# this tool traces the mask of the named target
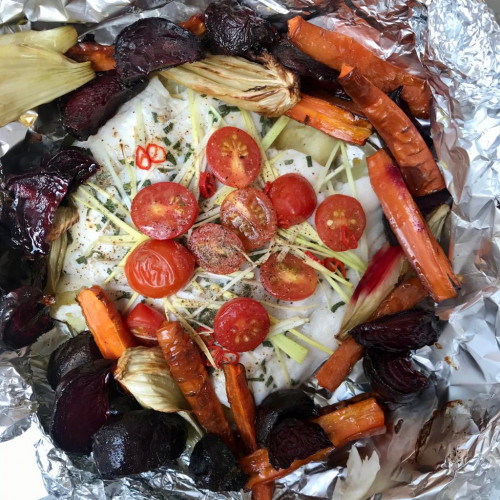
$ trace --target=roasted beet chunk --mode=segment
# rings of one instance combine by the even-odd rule
[[[318,424],[298,419],[289,418],[284,420],[273,429],[269,438],[269,459],[272,466],[276,469],[285,469],[289,467],[294,460],[304,459],[321,450],[333,446],[323,429]]]
[[[0,300],[0,337],[5,345],[11,349],[15,349],[29,345],[34,342],[41,335],[49,330],[53,325],[53,321],[49,314],[48,308],[44,303],[44,297],[42,293],[37,287],[25,286],[16,289],[5,295]]]
[[[205,15],[206,34],[209,41],[211,51],[217,54],[232,55],[245,55],[249,53],[257,54],[270,47],[276,42],[276,32],[269,22],[259,16],[251,9],[241,5],[235,0],[213,1],[206,10]]]
[[[282,389],[269,394],[262,402],[257,409],[256,418],[256,427],[257,441],[261,447],[267,447],[269,437],[274,426],[286,418],[308,418],[317,414],[315,406],[311,398],[302,391],[297,389]]]
[[[71,338],[58,347],[50,356],[47,373],[47,378],[52,388],[55,389],[64,375],[73,369],[102,358],[102,356],[92,336],[89,332],[83,332],[75,337]]]
[[[64,451],[79,453],[90,453],[92,446],[92,437],[107,420],[109,407],[108,394],[108,383],[113,361],[101,359],[89,364],[73,369],[64,376],[57,387],[50,431],[52,437],[57,445]]]
[[[200,488],[206,489],[217,492],[228,491],[236,491],[242,489],[245,485],[247,477],[241,469],[235,457],[229,448],[218,435],[212,434],[206,434],[195,446],[190,457],[189,470],[193,474],[196,485]]]
[[[363,366],[365,373],[369,379],[373,389],[381,399],[387,402],[407,403],[414,399],[419,392],[427,386],[429,380],[422,373],[414,368],[408,353],[387,353],[379,350],[371,349],[365,351]]]
[[[10,230],[10,237],[14,246],[23,248],[26,253],[33,254],[47,254],[50,247],[48,239],[56,210],[67,193],[71,189],[94,173],[98,168],[96,162],[77,148],[68,148],[55,155],[44,165],[35,171],[19,175],[10,176],[5,183],[5,188],[11,199],[4,204],[2,212],[2,223]]]
[[[113,418],[98,430],[94,437],[92,449],[97,468],[102,477],[111,478],[140,473],[155,469],[163,465],[168,461],[178,458],[185,448],[187,435],[186,425],[182,418],[175,414],[170,414],[149,410],[139,410],[130,412]]]
[[[166,19],[158,18],[146,18],[138,21],[122,30],[116,38],[115,49],[116,68],[119,77],[122,82],[129,84],[147,76],[150,72],[196,61],[203,58],[203,54],[200,41],[195,35]]]
[[[413,310],[399,313],[383,317],[379,319],[356,326],[350,333],[358,343],[367,348],[376,348],[388,351],[404,351],[418,349],[426,345],[430,345],[437,341],[439,334],[438,319],[431,311]]]
[[[145,79],[130,86],[125,86],[118,78],[115,72],[102,74],[87,84],[69,94],[61,102],[61,115],[64,128],[68,133],[81,140],[85,140],[91,135],[95,134],[101,126],[114,116],[120,106],[144,89],[147,83]]]

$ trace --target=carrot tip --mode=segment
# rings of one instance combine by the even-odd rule
[[[344,64],[342,64],[341,71],[339,77],[341,78],[345,76],[355,69],[354,68],[354,67]]]

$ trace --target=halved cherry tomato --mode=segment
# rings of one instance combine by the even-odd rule
[[[270,321],[268,313],[260,303],[250,298],[239,298],[228,301],[217,313],[214,323],[214,336],[218,343],[230,351],[237,352],[243,352],[253,350],[262,343],[269,332],[270,326]]]
[[[131,332],[135,338],[140,344],[148,347],[158,345],[156,333],[163,321],[165,321],[165,315],[143,303],[140,303],[135,306],[125,318],[125,322]]]
[[[247,251],[255,249],[260,247],[271,240],[275,234],[277,229],[277,223],[275,211],[269,198],[260,191],[254,188],[246,188],[231,192],[224,200],[221,206],[220,212],[220,216],[222,224],[233,231],[238,235]]]
[[[269,196],[277,215],[278,226],[287,229],[294,225],[302,223],[312,215],[316,207],[317,201],[317,197],[313,187],[303,176],[294,173],[290,173],[281,176],[271,183],[266,194]]]
[[[182,185],[172,182],[160,182],[143,188],[138,192],[131,205],[131,216],[134,223],[141,232],[154,239],[162,240],[175,238],[188,230],[193,224],[200,211],[196,200],[190,191]]]
[[[192,232],[188,245],[189,248],[196,258],[198,264],[203,268],[212,273],[224,275],[237,271],[245,261],[243,244],[236,234],[225,227],[218,224],[205,224]]]
[[[263,286],[269,294],[281,300],[292,301],[300,301],[310,296],[315,292],[317,284],[317,275],[313,269],[298,258],[291,254],[287,254],[281,262],[278,259],[279,254],[275,252],[260,268],[260,279]]]
[[[165,148],[156,144],[150,144],[152,143],[148,144],[146,148],[146,152],[148,155],[152,163],[161,163],[165,161],[167,157],[167,154]]]
[[[235,127],[223,127],[212,134],[208,141],[206,151],[207,163],[217,179],[222,183],[231,187],[242,188],[249,186],[258,176],[261,168],[262,160],[262,156],[259,147],[253,138],[247,132]]]
[[[138,168],[145,170],[149,170],[151,167],[151,160],[148,154],[145,149],[141,146],[137,146],[136,153],[135,162]]]
[[[335,251],[342,251],[357,248],[358,241],[361,237],[366,225],[366,219],[364,211],[361,205],[355,198],[348,196],[339,194],[335,194],[328,197],[320,204],[316,212],[315,219],[316,229],[321,240],[330,248]]]
[[[127,259],[125,266],[125,274],[131,288],[143,296],[154,298],[161,298],[177,292],[187,284],[193,275],[195,264],[195,258],[185,247],[175,241],[147,240],[136,248]]]
[[[215,193],[217,189],[216,182],[213,175],[208,172],[201,172],[200,177],[199,184],[200,194],[202,197],[207,199],[212,197]]]

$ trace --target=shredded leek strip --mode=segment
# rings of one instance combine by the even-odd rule
[[[268,338],[268,340],[272,343],[274,347],[280,349],[298,364],[302,364],[307,356],[309,350],[296,342],[290,339],[283,334],[278,334]]]
[[[284,129],[290,120],[286,115],[282,115],[273,125],[267,133],[262,140],[262,150],[267,151]]]
[[[120,234],[121,235],[102,235],[97,239],[103,243],[115,244],[117,245],[134,243],[138,240],[134,237],[132,237]]]
[[[275,318],[270,317],[271,325],[268,336],[271,336],[283,333],[287,331],[291,328],[295,328],[303,325],[309,322],[309,318],[303,318],[295,316],[295,317],[280,321]]]
[[[131,199],[133,200],[137,194],[136,181],[135,171],[128,160],[127,156],[125,155],[124,148],[123,144],[120,144],[120,148],[122,153],[123,162],[124,161],[128,171],[131,189]]]
[[[146,237],[138,231],[134,229],[126,223],[120,219],[108,210],[97,200],[89,193],[86,190],[83,186],[80,186],[77,191],[77,194],[80,194],[84,196],[93,209],[98,210],[101,214],[105,216],[114,224],[132,236],[143,241]],[[81,202],[82,200],[73,195],[73,198]]]
[[[152,164],[152,166],[148,169],[146,173],[141,180],[138,185],[137,188],[138,191],[141,190],[141,189],[146,181],[147,180],[151,177],[152,173],[158,168],[158,164]]]
[[[239,272],[232,273],[227,275],[219,275],[203,270],[199,267],[195,272],[199,278],[200,277],[201,277],[209,279],[232,279],[238,276],[239,276]],[[248,280],[252,279],[256,276],[255,275],[252,270],[252,272],[246,275],[246,279]]]
[[[269,160],[270,164],[274,166],[274,164],[278,161],[285,155],[287,151],[282,151]]]
[[[315,187],[315,189],[318,193],[325,181],[324,180],[331,166],[337,155],[338,151],[340,147],[340,142],[342,141],[337,141],[332,149],[324,168],[320,174],[318,181]]]
[[[202,134],[200,132],[198,121],[198,117],[196,112],[195,101],[196,97],[192,89],[188,89],[188,95],[190,115],[192,132],[193,142],[194,146],[197,147],[201,139]]]
[[[126,314],[138,298],[139,296],[140,295],[136,292],[134,292],[134,293],[127,303],[125,307],[122,312],[122,314]]]
[[[110,175],[119,192],[122,199],[129,210],[131,205],[130,199],[123,187],[122,181],[119,178],[115,170],[112,165],[111,160],[106,150],[105,146],[100,146],[100,150],[102,154],[103,163],[106,169]]]
[[[128,209],[123,205],[121,203],[116,197],[110,194],[95,184],[89,181],[88,180],[87,185],[91,187],[96,191],[101,194],[107,199],[108,199],[121,211],[123,215],[127,216],[131,215]]]
[[[110,274],[104,281],[105,284],[109,283],[120,271],[121,273],[123,269],[127,260],[130,255],[141,243],[147,239],[147,237],[143,237],[142,239],[138,241],[133,245],[131,247],[127,252],[120,262],[116,265],[114,270]]]
[[[219,214],[216,214],[212,216],[197,222],[191,227],[195,228],[207,223],[211,222],[219,218]]]
[[[192,308],[197,307],[201,304],[206,304],[208,309],[219,309],[225,303],[222,301],[214,301],[198,299],[191,299],[175,298],[171,300],[175,307],[184,308]]]
[[[218,111],[217,111],[213,105],[211,105],[210,104],[209,109],[214,115],[217,119],[217,125],[227,126],[225,125],[227,125],[225,121]]]
[[[334,351],[330,349],[322,344],[311,339],[297,330],[292,328],[293,329],[289,329],[289,332],[298,338],[312,346],[328,354],[328,355],[332,355]]]
[[[318,283],[320,287],[322,290],[323,294],[325,297],[328,309],[331,310],[332,305],[330,301],[329,296],[326,291],[326,289],[324,285],[322,280],[318,280]]]
[[[193,287],[194,288],[202,295],[204,295],[204,291],[202,287],[200,285],[196,280],[197,279],[193,279],[191,283]]]
[[[353,196],[357,198],[357,192],[354,180],[352,173],[352,168],[350,164],[345,143],[341,141],[341,148],[344,165],[345,165],[348,182],[352,192]]]
[[[267,301],[263,300],[259,300],[260,303],[272,308],[283,310],[305,311],[319,307],[319,305],[317,304],[313,304],[305,306],[285,306],[277,304]]]
[[[318,193],[322,188],[322,187],[333,179],[341,172],[345,170],[345,166],[341,165],[331,172],[325,177],[316,184],[315,189]]]
[[[288,386],[292,385],[291,384],[291,380],[287,369],[279,348],[272,342],[273,347],[275,351],[278,361],[282,369]]]
[[[177,319],[181,324],[190,336],[206,356],[209,361],[214,368],[217,369],[216,365],[210,352],[205,343],[200,336],[184,317],[183,318],[167,298],[163,298],[164,306],[166,314],[172,313]]]
[[[347,294],[330,276],[326,275],[324,275],[326,280],[330,285],[337,293],[343,300],[345,303],[349,302],[351,296]]]

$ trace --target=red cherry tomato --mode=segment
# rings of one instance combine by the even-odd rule
[[[151,166],[151,160],[148,154],[145,149],[141,146],[137,146],[136,153],[135,162],[138,168],[145,170],[149,170]]]
[[[208,172],[201,172],[200,177],[199,184],[200,194],[202,197],[207,199],[212,197],[215,193],[217,189],[216,182],[213,175]]]
[[[167,154],[165,148],[156,144],[148,144],[146,148],[146,152],[150,159],[152,163],[161,163],[165,161],[167,157]]]
[[[315,271],[301,260],[293,255],[287,254],[280,263],[278,259],[279,254],[275,252],[260,268],[260,279],[263,286],[269,294],[281,300],[292,301],[300,301],[310,296],[315,292],[317,284],[317,277]]]
[[[220,212],[220,216],[222,224],[233,231],[238,235],[247,251],[255,249],[260,247],[271,240],[276,233],[277,227],[276,215],[271,202],[268,197],[258,190],[254,188],[246,188],[231,192],[224,200],[221,206]]]
[[[270,321],[268,313],[260,303],[250,298],[237,298],[226,303],[218,312],[215,318],[214,325],[214,336],[218,343],[230,351],[237,352],[244,352],[254,349],[262,343],[269,332],[270,326]]]
[[[335,251],[342,251],[357,248],[358,241],[361,237],[366,225],[366,219],[364,211],[361,205],[355,198],[348,196],[339,194],[335,194],[328,197],[320,204],[316,212],[315,219],[316,229],[321,240],[330,248]]]
[[[258,176],[261,168],[262,160],[261,152],[256,142],[249,134],[238,128],[232,127],[223,127],[212,134],[208,141],[206,151],[207,163],[217,179],[222,183],[231,187],[242,188],[249,186]]]
[[[154,346],[158,344],[156,334],[162,322],[166,320],[165,315],[150,307],[142,303],[140,303],[134,307],[126,317],[125,322],[130,331],[139,343],[145,346]]]
[[[280,176],[270,184],[267,194],[271,201],[276,212],[278,222],[278,226],[286,229],[294,225],[302,223],[312,215],[316,207],[317,201],[316,194],[313,187],[303,176],[294,173],[290,173]]]
[[[125,274],[131,288],[143,296],[154,298],[161,298],[177,292],[187,284],[193,275],[195,264],[195,258],[187,249],[177,242],[169,240],[148,240],[137,247],[128,258],[125,265]]]
[[[195,256],[198,264],[203,268],[212,273],[224,275],[237,271],[245,261],[243,244],[235,233],[225,227],[218,224],[206,224],[194,230],[191,235],[188,246],[191,251]]]
[[[193,224],[200,211],[196,200],[190,191],[181,185],[173,182],[160,182],[141,189],[134,198],[131,208],[131,216],[134,223],[141,232],[154,239],[162,240],[175,238],[188,230]]]

